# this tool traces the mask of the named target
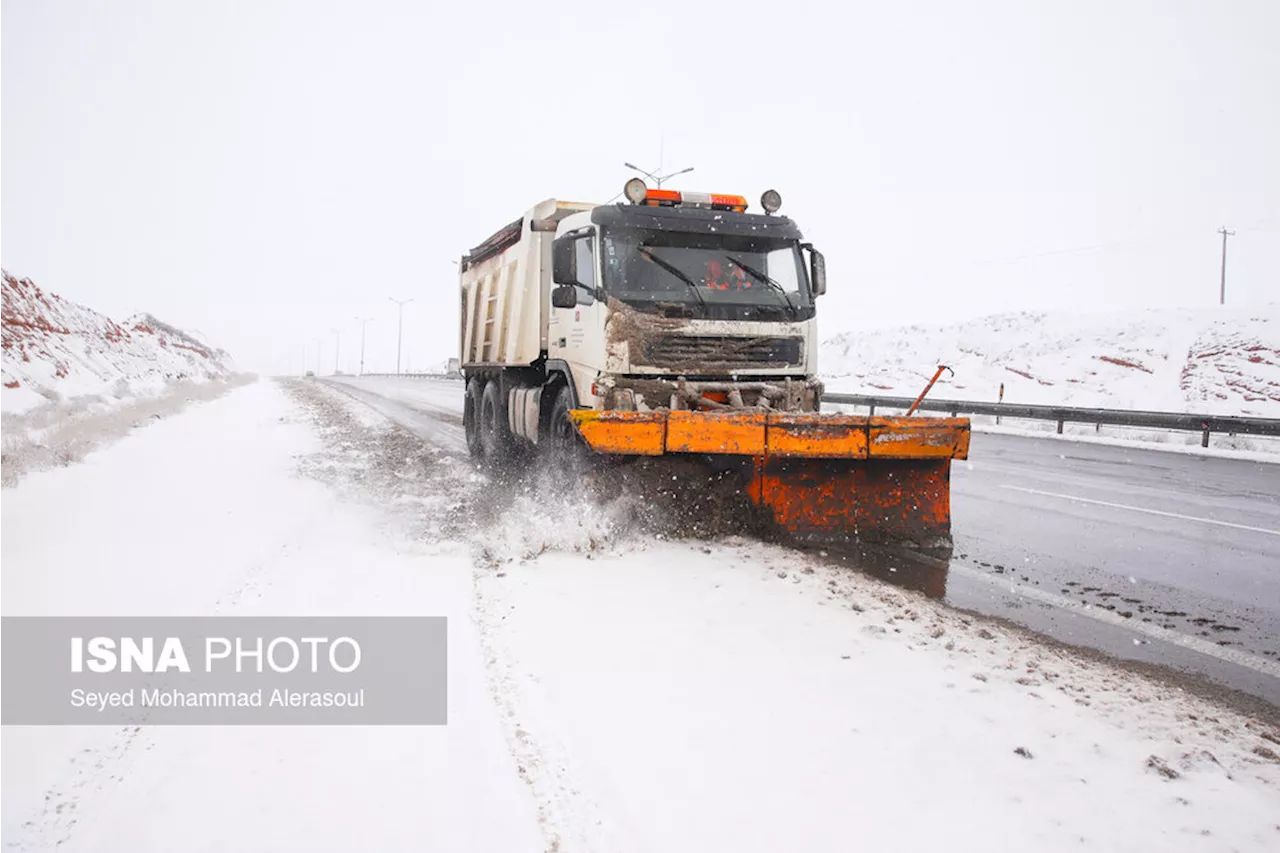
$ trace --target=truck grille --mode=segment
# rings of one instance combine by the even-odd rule
[[[726,366],[748,365],[757,366],[782,366],[797,365],[801,363],[802,340],[798,338],[768,337],[693,336],[668,335],[650,339],[642,346],[644,363],[655,367]]]

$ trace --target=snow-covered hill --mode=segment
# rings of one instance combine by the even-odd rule
[[[996,401],[1003,382],[1007,402],[1280,417],[1280,303],[1251,308],[1159,309],[1117,314],[1016,313],[996,315],[946,326],[917,326],[840,334],[823,342],[819,367],[829,391],[915,396],[940,364],[952,366],[956,375],[940,380],[931,397]]]
[[[178,379],[199,381],[230,375],[235,368],[228,354],[196,336],[169,325],[148,314],[139,314],[119,323],[87,307],[42,290],[29,279],[19,279],[3,272],[3,410],[7,413],[21,413],[47,401],[58,401],[92,395],[129,396],[158,392]]]

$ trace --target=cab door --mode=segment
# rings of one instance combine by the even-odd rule
[[[572,268],[576,301],[573,307],[551,307],[548,324],[548,358],[567,361],[574,377],[580,406],[595,407],[589,388],[604,366],[604,327],[606,307],[600,285],[596,227],[588,225],[569,232],[556,239],[556,244],[567,243],[573,259]],[[569,282],[553,280],[553,287],[565,286]],[[553,260],[557,251],[553,247]]]

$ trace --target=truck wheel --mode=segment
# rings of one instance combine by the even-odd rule
[[[483,455],[483,450],[479,420],[482,406],[483,381],[476,376],[467,381],[464,405],[464,426],[467,446],[470,456],[474,459],[480,459]]]
[[[485,386],[481,395],[479,440],[481,448],[481,455],[485,461],[491,463],[503,461],[510,455],[513,447],[513,440],[508,426],[506,407],[504,403],[499,381],[489,381]]]
[[[581,452],[582,444],[577,429],[570,418],[569,413],[573,407],[572,391],[566,386],[562,386],[557,395],[551,411],[548,426],[548,445],[553,454],[560,457],[573,457]]]

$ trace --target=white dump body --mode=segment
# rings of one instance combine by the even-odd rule
[[[512,367],[533,364],[546,350],[552,264],[552,243],[555,237],[553,224],[573,213],[592,209],[595,205],[547,199],[529,210],[521,219],[496,233],[463,260],[461,275],[461,363],[463,367],[494,366]]]

